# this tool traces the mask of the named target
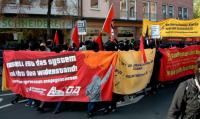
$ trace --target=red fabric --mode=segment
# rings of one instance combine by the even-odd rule
[[[146,55],[144,49],[144,37],[142,35],[140,38],[140,50],[144,63],[148,62],[147,61]]]
[[[112,30],[111,25],[112,21],[114,17],[114,9],[113,4],[112,4],[109,11],[106,19],[103,26],[103,31],[107,33],[111,36],[111,28]]]
[[[75,43],[77,48],[79,48],[80,43],[79,39],[78,30],[78,28],[76,24],[74,30],[72,34],[72,38],[70,38],[74,41],[72,42]]]
[[[57,45],[59,45],[59,39],[57,31],[56,32],[54,38],[54,43]]]
[[[110,52],[95,52],[91,51],[77,52],[62,52],[58,53],[52,52],[23,51],[22,51],[4,51],[4,57],[6,73],[7,74],[6,80],[8,88],[14,92],[23,96],[24,97],[50,102],[63,101],[78,101],[82,102],[99,101],[111,101],[112,97],[112,87],[114,75],[116,59],[117,56],[116,53]],[[95,98],[98,98],[98,100],[91,100]]]
[[[101,32],[95,41],[97,44],[98,42],[99,50],[104,50],[103,45],[102,39],[102,35]]]
[[[189,46],[182,48],[173,47],[171,48],[163,48],[165,49],[159,48],[160,53],[161,51],[162,56],[160,64],[160,68],[159,79],[161,81],[169,81],[176,80],[182,77],[189,75],[194,74],[194,69],[196,65],[196,62],[199,56],[198,52],[200,52],[200,46],[195,45],[193,46]]]

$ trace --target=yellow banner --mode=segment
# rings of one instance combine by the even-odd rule
[[[118,57],[116,65],[114,85],[114,93],[121,94],[132,94],[137,92],[145,88],[149,82],[152,74],[154,62],[155,52],[157,50],[153,49],[145,49],[145,52],[147,57],[147,61],[144,65],[141,55],[140,51],[121,51],[118,53]]]
[[[6,82],[6,75],[5,66],[3,66],[2,77],[2,91],[4,91],[8,90]]]
[[[154,22],[147,20],[143,20],[143,28],[142,33],[144,37],[147,31],[148,31],[148,35],[151,36],[152,32],[152,25],[159,25],[160,27],[160,37],[200,37],[200,19],[186,20],[167,19],[159,22]]]

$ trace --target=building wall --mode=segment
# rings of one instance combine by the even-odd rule
[[[120,17],[120,0],[110,0],[112,4],[113,3],[114,4],[115,16],[116,19],[119,19]]]
[[[159,17],[158,12],[159,14],[162,13],[162,6],[160,8],[160,4],[162,0],[136,0],[136,16],[137,14],[136,19],[139,20],[143,20],[143,3],[146,2],[151,2],[149,3],[154,2],[158,3],[157,4],[157,17],[158,15]],[[161,12],[159,12],[160,10]]]
[[[178,19],[178,7],[188,8],[188,18],[191,19],[193,18],[193,0],[162,0],[164,1],[158,0],[160,1],[158,5],[159,5],[158,12],[158,18],[161,19],[162,19],[162,5],[165,4],[169,6],[169,5],[173,5],[174,7],[174,14],[175,16],[173,17]]]
[[[17,36],[16,38],[12,37],[7,38],[4,38],[4,42],[0,41],[1,46],[2,45],[1,43],[10,45],[11,47],[16,45],[13,43],[20,42],[23,40],[33,40],[31,39],[42,41],[47,39],[46,28],[47,30],[47,16],[46,18],[47,12],[47,3],[42,6],[41,5],[41,1],[43,0],[31,0],[31,5],[20,5],[19,0],[16,0],[16,2],[11,3],[4,5],[0,3],[3,7],[1,12],[3,12],[4,13],[0,15],[4,15],[0,21],[0,34],[2,35],[12,34],[9,36]],[[58,4],[58,2],[56,6],[56,1],[59,2],[62,0],[54,0],[52,4],[51,15],[51,40],[52,38],[53,40],[56,29],[59,33],[59,39],[62,43],[65,40],[70,38],[70,34],[73,27],[73,23],[74,18],[78,16],[78,0],[67,0],[63,7],[62,8],[63,4]]]
[[[83,17],[98,18],[105,18],[107,14],[106,13],[108,12],[109,8],[109,2],[107,2],[104,0],[99,0],[100,4],[99,2],[99,8],[97,9],[92,9],[90,5],[91,5],[91,0],[83,0],[83,6],[82,4],[83,9],[82,14],[83,12]]]
[[[163,19],[162,16],[162,5],[165,4],[169,6],[169,5],[173,5],[174,7],[174,16],[175,14],[174,18],[178,18],[178,7],[188,8],[188,14],[189,19],[192,19],[193,13],[193,0],[136,0],[136,20],[142,20],[143,18],[143,3],[146,2],[156,2],[157,4],[157,19],[158,21]],[[120,0],[111,0],[111,3],[114,3],[115,7],[116,17],[118,19],[120,19]]]

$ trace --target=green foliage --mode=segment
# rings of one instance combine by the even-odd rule
[[[193,16],[195,18],[200,18],[200,0],[193,0],[194,2],[194,9],[193,7],[194,11]]]

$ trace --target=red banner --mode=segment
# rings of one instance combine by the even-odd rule
[[[4,55],[4,63],[6,67],[6,71],[8,75],[6,76],[7,84],[8,88],[14,92],[28,98],[31,98],[43,101],[75,101],[86,102],[109,101],[112,99],[112,86],[116,60],[116,53],[110,52],[98,52],[98,53],[90,51],[80,52],[63,52],[59,53],[49,52],[23,51],[5,51],[3,55]]]
[[[194,67],[195,69],[197,59],[200,55],[200,46],[194,45],[196,46],[188,46],[184,48],[179,48],[175,47],[162,49],[160,48],[159,50],[162,54],[160,70],[160,74],[159,79],[161,81],[166,81],[175,80],[182,77],[189,75],[194,74]]]

